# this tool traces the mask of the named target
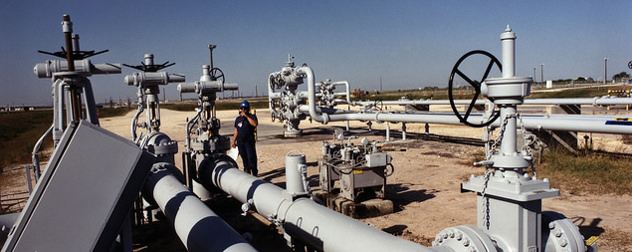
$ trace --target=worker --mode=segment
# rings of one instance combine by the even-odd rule
[[[255,132],[258,122],[256,115],[250,113],[250,103],[245,99],[240,105],[239,112],[239,116],[236,118],[234,126],[234,133],[231,145],[232,148],[237,147],[242,158],[244,171],[255,176],[258,174],[257,163],[257,157],[255,145],[256,140],[255,137]]]

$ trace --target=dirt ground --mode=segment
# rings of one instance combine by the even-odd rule
[[[441,230],[454,226],[467,224],[476,225],[476,198],[474,193],[460,193],[460,183],[464,181],[473,173],[481,173],[484,168],[474,168],[468,164],[473,153],[482,151],[482,147],[461,144],[421,140],[419,135],[409,134],[407,141],[401,141],[401,124],[390,124],[392,144],[406,150],[388,152],[393,158],[394,174],[388,178],[387,197],[395,203],[396,212],[388,215],[360,220],[374,227],[416,242],[428,245]],[[632,195],[571,195],[561,191],[561,197],[543,200],[543,210],[560,212],[572,219],[586,237],[594,235],[600,236],[599,242],[601,251],[619,251],[632,250],[625,239],[632,237]],[[299,151],[306,155],[306,162],[313,165],[308,167],[308,174],[312,188],[318,187],[318,167],[315,165],[321,154],[321,145],[323,141],[333,141],[332,134],[334,128],[345,128],[345,122],[336,122],[325,125],[315,122],[303,121],[299,127],[305,131],[302,137],[294,139],[284,139],[282,124],[278,122],[272,122],[267,111],[261,109],[258,114],[259,120],[257,152],[261,177],[273,183],[283,183],[284,155],[291,151]],[[183,150],[185,118],[194,116],[193,112],[181,112],[161,110],[161,131],[166,133],[179,143],[179,150]],[[368,131],[366,124],[359,122],[351,122],[349,135],[357,135],[356,144],[363,137],[373,140],[385,140],[385,131],[386,123],[372,125],[372,131]],[[430,134],[478,138],[483,135],[483,130],[460,126],[430,125]],[[121,117],[102,119],[102,127],[129,138],[129,124],[132,114]],[[219,111],[218,116],[222,122],[221,135],[232,135],[232,124],[237,111]],[[604,137],[594,143],[622,150],[621,140]],[[424,132],[424,125],[407,124],[407,132]],[[178,154],[176,164],[180,163]]]
[[[468,164],[473,154],[482,151],[483,147],[439,141],[423,140],[423,134],[408,134],[408,141],[401,141],[401,124],[390,124],[392,145],[405,151],[390,151],[395,169],[394,174],[387,179],[386,197],[394,202],[396,212],[387,215],[358,220],[374,227],[409,240],[428,245],[441,230],[449,227],[468,224],[476,226],[476,197],[474,193],[461,193],[460,186],[471,174],[483,172],[483,168],[474,168]],[[632,236],[632,195],[572,195],[561,191],[561,197],[543,200],[543,210],[560,212],[573,220],[585,237],[596,235],[600,236],[598,242],[600,251],[632,251],[629,241]],[[299,127],[304,130],[304,136],[294,139],[283,139],[282,123],[272,122],[267,110],[260,110],[258,114],[259,120],[257,151],[261,179],[283,185],[284,156],[291,151],[299,151],[306,155],[310,184],[314,190],[318,185],[318,168],[316,164],[321,154],[322,141],[333,141],[332,133],[335,128],[345,128],[345,122],[330,123],[325,125],[315,122],[303,121]],[[178,142],[180,152],[184,150],[185,130],[185,119],[193,117],[194,112],[180,112],[161,109],[161,130]],[[484,130],[460,126],[430,125],[430,133],[438,135],[480,138]],[[372,131],[368,130],[365,123],[351,122],[349,135],[360,136],[354,142],[358,143],[363,136],[371,140],[385,140],[385,123],[372,125]],[[130,124],[133,112],[124,116],[101,119],[101,126],[126,138],[130,138]],[[221,135],[232,135],[233,121],[237,113],[236,111],[217,111],[222,124]],[[595,137],[595,144],[619,150],[630,150],[629,146],[623,144],[619,138],[605,136],[601,138]],[[262,229],[277,238],[262,251],[283,251],[284,242],[279,242],[274,229]],[[409,133],[424,133],[424,124],[406,124]],[[234,220],[230,220],[232,226],[247,225]],[[182,166],[179,153],[176,157],[176,166]],[[269,236],[259,240],[265,243]],[[236,212],[240,205],[234,204]]]

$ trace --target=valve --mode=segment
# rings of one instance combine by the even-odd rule
[[[136,86],[143,85],[144,87],[148,87],[162,85],[167,85],[168,83],[185,82],[185,76],[178,74],[169,74],[165,72],[137,72],[130,75],[124,76],[124,81],[127,85],[132,86]]]
[[[102,63],[104,64],[93,64],[88,60],[74,60],[74,72],[85,73],[90,75],[113,74],[117,74],[121,73],[121,68],[120,64]],[[51,78],[54,74],[64,72],[69,72],[70,70],[67,61],[53,60],[49,60],[44,63],[40,63],[36,64],[33,70],[35,75],[39,78]]]
[[[475,50],[467,53],[460,58],[454,66],[450,75],[449,82],[448,94],[451,107],[454,113],[463,124],[473,127],[484,127],[489,125],[495,121],[500,115],[499,110],[494,110],[489,118],[486,122],[477,123],[469,122],[468,119],[476,102],[482,94],[482,87],[481,83],[484,83],[494,66],[495,66],[499,69],[503,69],[498,59],[488,52],[479,50]],[[457,109],[454,100],[454,80],[455,74],[464,79],[468,84],[474,88],[475,92],[469,105],[466,110],[465,114],[463,116]],[[478,80],[473,80],[463,73],[458,67],[468,58],[479,54],[489,58],[489,62],[480,81]]]

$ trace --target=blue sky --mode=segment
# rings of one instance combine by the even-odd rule
[[[268,75],[284,66],[288,54],[294,55],[296,64],[306,63],[314,69],[317,80],[349,81],[352,87],[368,90],[378,89],[381,76],[384,89],[404,89],[431,86],[447,87],[450,71],[460,56],[471,50],[486,50],[500,58],[500,34],[509,23],[516,34],[516,76],[532,76],[536,67],[536,79],[540,80],[540,64],[544,64],[544,79],[558,79],[582,76],[603,79],[604,71],[604,57],[608,57],[608,76],[624,71],[630,72],[626,65],[632,58],[632,1],[296,1],[85,1],[3,1],[0,6],[0,106],[15,104],[43,105],[52,103],[50,79],[37,79],[32,70],[34,65],[53,58],[36,51],[56,52],[65,45],[61,26],[62,14],[70,14],[74,32],[80,35],[81,50],[110,50],[110,52],[90,58],[93,63],[116,63],[139,64],[146,53],[155,54],[155,63],[176,62],[167,72],[185,74],[188,82],[199,80],[202,64],[209,64],[208,44],[215,44],[214,65],[224,70],[227,82],[237,82],[243,95],[254,95],[256,85],[260,95],[266,88]],[[124,68],[122,74],[106,76],[100,75],[90,77],[97,102],[103,102],[111,97],[115,100],[135,97],[136,89],[123,84],[124,75],[134,73],[134,69]],[[164,87],[168,98],[179,98],[175,84]]]

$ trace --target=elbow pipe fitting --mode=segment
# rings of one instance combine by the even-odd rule
[[[315,79],[313,71],[310,67],[305,66],[297,69],[297,73],[303,75],[307,78],[308,90],[308,95],[309,113],[311,117],[315,120],[324,124],[327,124],[329,121],[329,117],[327,114],[323,114],[319,107],[318,109],[316,106],[317,100],[316,102],[315,85]]]

